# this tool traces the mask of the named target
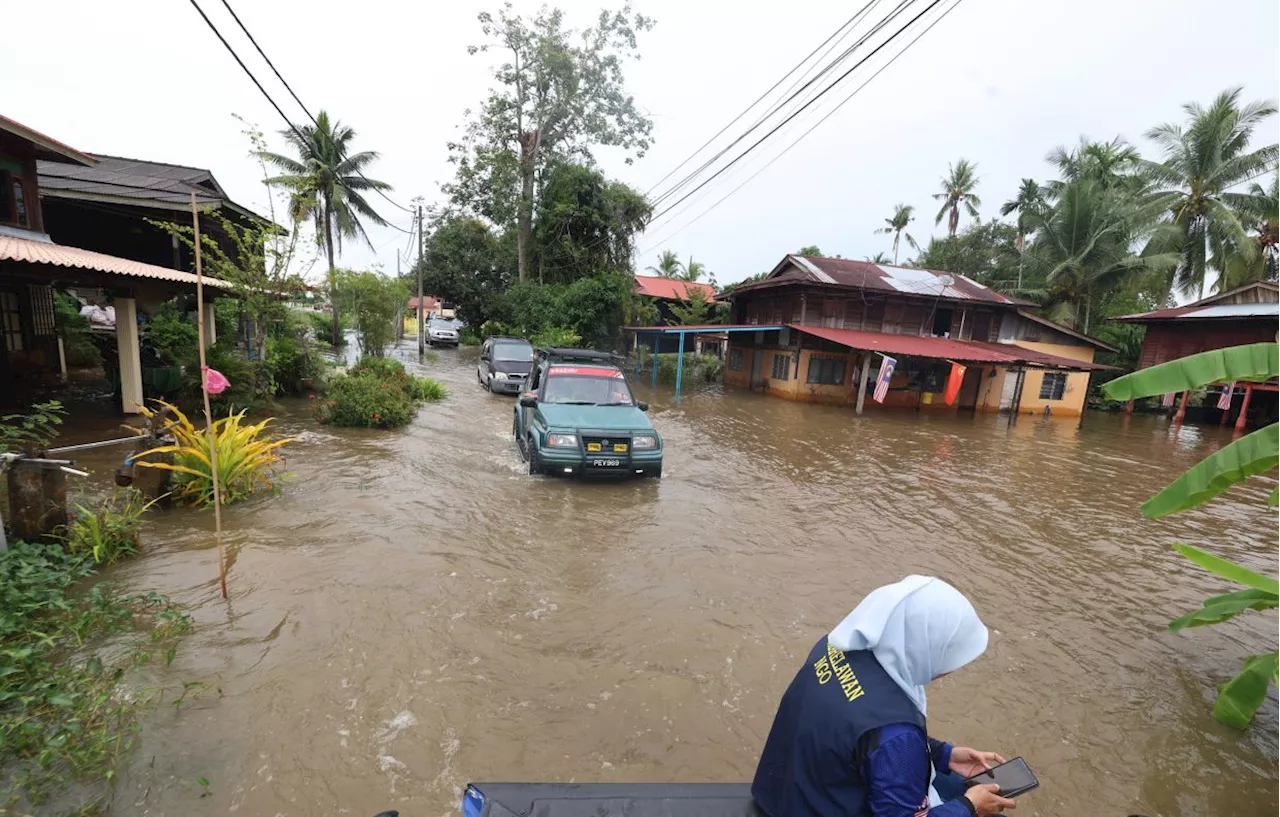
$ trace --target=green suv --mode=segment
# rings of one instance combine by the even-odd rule
[[[646,415],[647,403],[635,401],[624,376],[608,353],[577,349],[553,348],[539,351],[527,388],[514,408],[513,432],[523,458],[528,462],[530,474],[557,474],[583,476],[622,477],[662,477],[662,440]]]

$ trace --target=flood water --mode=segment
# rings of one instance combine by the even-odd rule
[[[303,400],[286,406],[279,427],[295,435],[284,492],[225,510],[226,539],[234,555],[228,602],[218,598],[211,514],[179,509],[153,514],[145,531],[146,554],[111,571],[128,589],[158,590],[189,606],[197,622],[169,669],[151,668],[144,682],[174,688],[193,680],[218,688],[184,704],[152,708],[111,798],[115,815],[368,815],[394,807],[406,817],[453,815],[468,780],[735,781],[750,779],[779,697],[811,646],[871,589],[913,572],[940,575],[967,592],[992,631],[991,647],[977,663],[930,686],[930,732],[944,740],[1026,757],[1043,786],[1021,799],[1017,815],[1274,815],[1278,802],[1275,692],[1252,730],[1238,734],[1210,718],[1213,685],[1232,675],[1245,655],[1276,646],[1276,616],[1255,613],[1223,626],[1170,635],[1165,625],[1225,586],[1169,550],[1175,536],[1275,574],[1276,520],[1263,501],[1275,480],[1262,478],[1194,512],[1159,521],[1142,520],[1138,504],[1229,437],[1214,428],[1171,429],[1158,418],[1091,415],[1082,430],[1071,420],[933,417],[807,406],[743,392],[699,391],[674,404],[669,391],[636,384],[667,444],[661,483],[585,484],[527,476],[511,437],[512,403],[475,385],[475,350],[462,349],[425,368],[452,389],[449,401],[425,407],[411,427],[394,433],[316,427]],[[96,472],[92,488],[107,486],[116,453],[81,457]],[[100,438],[115,420],[79,425],[67,440]]]

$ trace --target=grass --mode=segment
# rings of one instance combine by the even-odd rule
[[[113,780],[117,759],[131,747],[136,713],[146,698],[117,695],[117,685],[131,667],[150,660],[159,652],[170,663],[176,652],[177,640],[190,629],[192,619],[159,594],[119,594],[107,583],[98,583],[86,592],[75,593],[77,585],[95,572],[93,558],[86,553],[72,553],[59,546],[18,542],[0,554],[0,709],[0,814],[10,807],[38,806],[55,792],[73,783],[103,783]],[[149,632],[148,643],[112,663],[95,649],[108,634],[123,632]]]
[[[135,554],[138,550],[142,516],[158,499],[147,503],[137,490],[123,490],[92,508],[76,504],[72,519],[55,534],[71,554],[89,556],[96,565],[113,563],[123,556]]]

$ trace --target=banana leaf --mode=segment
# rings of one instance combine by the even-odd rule
[[[1170,631],[1177,632],[1183,629],[1218,623],[1229,619],[1248,609],[1259,610],[1273,609],[1280,605],[1280,596],[1263,590],[1251,588],[1204,599],[1202,608],[1169,623]]]
[[[1274,681],[1280,681],[1277,674],[1280,669],[1280,653],[1274,651],[1268,654],[1252,655],[1247,659],[1243,668],[1232,680],[1219,688],[1219,693],[1213,709],[1214,717],[1223,724],[1239,729],[1247,728],[1257,710],[1265,700],[1270,684]]]
[[[1180,392],[1219,382],[1244,381],[1262,382],[1280,376],[1280,347],[1274,341],[1219,349],[1183,358],[1134,372],[1111,381],[1104,386],[1105,395],[1111,400],[1127,400],[1156,395]]]
[[[1174,543],[1174,549],[1199,566],[1233,582],[1251,588],[1264,591],[1273,595],[1280,595],[1280,582],[1242,566],[1186,544]]]
[[[1250,476],[1271,471],[1280,461],[1280,424],[1273,424],[1238,439],[1202,460],[1142,505],[1142,513],[1149,518],[1156,518],[1195,507],[1212,498],[1228,488]]]

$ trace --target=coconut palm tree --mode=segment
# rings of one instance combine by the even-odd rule
[[[941,180],[941,192],[933,194],[933,198],[944,202],[935,219],[935,224],[940,224],[944,216],[948,216],[948,236],[954,236],[959,226],[960,210],[962,205],[970,216],[976,218],[982,200],[973,192],[979,180],[976,174],[976,165],[963,158],[953,165],[949,166],[949,174]]]
[[[1257,281],[1276,281],[1280,272],[1280,245],[1276,242],[1280,234],[1280,176],[1273,176],[1270,185],[1266,188],[1255,182],[1251,184],[1246,195],[1240,198],[1234,193],[1224,193],[1223,200],[1236,208],[1251,235],[1253,252],[1238,254],[1226,260],[1216,288],[1220,292]],[[1215,255],[1224,255],[1223,251],[1215,251]]]
[[[660,255],[656,266],[650,266],[645,269],[652,272],[659,276],[667,278],[680,278],[683,272],[683,266],[674,252],[669,250],[665,250]]]
[[[866,256],[865,260],[871,263],[881,265],[897,264],[882,252],[878,252],[873,256]]]
[[[336,294],[336,254],[341,252],[343,239],[361,238],[372,247],[361,218],[383,227],[388,223],[370,206],[363,194],[369,191],[388,191],[393,188],[387,183],[366,178],[362,172],[380,157],[376,151],[349,152],[356,131],[320,110],[313,125],[300,125],[297,130],[287,129],[280,132],[296,154],[296,158],[267,151],[260,151],[259,157],[282,171],[281,175],[267,179],[267,183],[289,190],[291,215],[296,223],[310,219],[314,222],[317,239],[327,253],[329,298],[332,309],[332,333],[335,346],[341,342],[340,318]]]
[[[913,219],[914,206],[899,203],[895,206],[893,216],[885,220],[886,226],[875,230],[875,234],[893,235],[893,264],[897,266],[898,260],[900,239],[904,237],[911,248],[919,252],[919,245],[911,235],[904,231]]]
[[[1082,136],[1077,147],[1069,149],[1060,145],[1047,154],[1046,161],[1058,168],[1062,179],[1049,181],[1043,191],[1049,197],[1056,197],[1066,183],[1086,178],[1093,180],[1103,191],[1124,190],[1137,194],[1146,183],[1140,172],[1142,161],[1137,149],[1118,136],[1107,142],[1092,142]]]
[[[705,275],[714,281],[714,277],[703,263],[695,261],[691,255],[688,262],[683,265],[683,272],[679,277],[683,280],[689,282],[696,282]]]
[[[1152,269],[1168,269],[1177,262],[1174,254],[1139,256],[1131,252],[1131,245],[1151,229],[1153,204],[1135,202],[1125,196],[1104,190],[1098,181],[1087,177],[1063,185],[1054,207],[1030,211],[1029,224],[1036,236],[1027,253],[1027,261],[1045,284],[1041,296],[1051,316],[1088,332],[1093,304],[1100,294],[1129,275]]]
[[[1248,151],[1253,132],[1260,123],[1277,112],[1276,103],[1266,100],[1241,105],[1239,87],[1223,91],[1207,108],[1193,102],[1183,106],[1189,119],[1185,127],[1173,123],[1156,126],[1145,135],[1164,150],[1164,162],[1142,162],[1165,213],[1166,227],[1152,238],[1151,253],[1178,252],[1180,260],[1170,277],[1169,285],[1186,294],[1204,295],[1208,269],[1223,270],[1232,258],[1247,257],[1254,251],[1241,212],[1260,204],[1252,193],[1230,194],[1230,190],[1276,169],[1280,149],[1275,143]]]
[[[1033,179],[1023,178],[1018,193],[1015,197],[1003,203],[1000,209],[1001,216],[1008,216],[1013,213],[1017,212],[1017,236],[1015,240],[1015,247],[1021,253],[1026,247],[1026,238],[1030,231],[1030,218],[1033,213],[1043,210],[1046,206],[1046,191]]]

